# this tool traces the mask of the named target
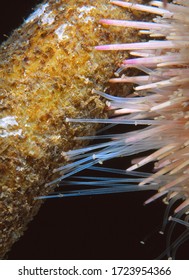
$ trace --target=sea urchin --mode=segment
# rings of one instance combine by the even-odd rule
[[[104,187],[70,192],[62,195],[79,195],[121,192],[136,190],[159,190],[156,194],[144,203],[148,203],[160,197],[166,197],[166,202],[172,205],[176,200],[181,199],[181,203],[175,207],[174,214],[171,218],[173,226],[169,231],[172,232],[176,221],[188,226],[189,194],[189,94],[189,59],[188,55],[189,49],[189,3],[185,0],[179,0],[175,3],[165,4],[159,1],[152,1],[150,6],[135,4],[123,1],[110,1],[114,5],[156,15],[151,22],[102,19],[101,24],[106,25],[128,27],[139,29],[141,33],[152,38],[148,41],[132,43],[104,45],[96,46],[97,51],[112,51],[127,50],[135,58],[125,59],[115,74],[117,76],[109,81],[113,83],[131,83],[136,85],[133,93],[125,92],[125,97],[115,97],[103,92],[94,91],[107,99],[107,106],[110,112],[110,119],[67,119],[68,122],[83,122],[106,123],[113,125],[120,124],[124,125],[125,129],[123,133],[91,137],[85,137],[85,139],[106,139],[107,141],[92,145],[86,148],[70,151],[64,154],[72,163],[53,171],[63,173],[58,180],[64,179],[86,168],[90,168],[108,172],[128,175],[126,180],[116,178],[109,180],[105,177],[97,179],[87,177],[87,184]],[[140,158],[135,158],[132,165],[126,170],[110,169],[96,165],[116,157],[136,156],[138,153]],[[151,174],[140,172],[140,167],[155,161],[154,170]],[[127,71],[131,68],[137,69],[140,74],[133,76],[128,76]],[[188,236],[188,228],[183,235],[179,237],[179,243],[184,242]],[[178,246],[178,240],[172,244],[172,250]],[[134,130],[128,132],[128,125],[134,126]],[[62,196],[61,192],[52,196]]]

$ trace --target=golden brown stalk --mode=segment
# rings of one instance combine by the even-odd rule
[[[99,97],[90,92],[94,88],[101,90],[106,86],[105,82],[110,78],[116,66],[123,59],[121,51],[118,55],[110,52],[105,54],[94,50],[95,45],[104,44],[110,41],[121,41],[126,38],[133,38],[129,32],[118,28],[118,32],[112,32],[111,28],[106,29],[98,23],[101,18],[108,18],[113,15],[117,18],[125,18],[125,12],[120,9],[109,4],[106,0],[94,1],[76,1],[50,0],[37,7],[36,11],[23,23],[0,48],[0,175],[0,255],[2,259],[12,245],[23,233],[28,223],[37,212],[41,204],[41,200],[33,200],[40,195],[45,195],[52,191],[52,187],[47,186],[47,183],[53,179],[52,170],[65,163],[61,153],[85,144],[80,141],[75,142],[74,137],[96,133],[97,125],[87,124],[70,124],[65,122],[66,117],[79,118],[100,118],[105,116],[104,103]]]

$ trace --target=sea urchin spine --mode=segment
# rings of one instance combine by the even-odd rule
[[[189,85],[189,35],[189,3],[185,0],[179,0],[174,4],[164,4],[159,1],[152,1],[151,6],[135,4],[123,1],[111,1],[111,4],[130,9],[158,15],[150,22],[145,22],[121,20],[102,19],[100,24],[114,26],[121,26],[124,30],[128,27],[139,29],[141,34],[147,35],[153,39],[146,42],[126,43],[119,43],[108,45],[98,45],[95,50],[106,52],[124,50],[128,51],[136,58],[125,59],[120,68],[115,72],[116,77],[110,80],[111,83],[131,83],[136,84],[133,93],[125,92],[125,97],[115,97],[103,92],[94,91],[107,99],[107,105],[111,113],[109,119],[67,119],[68,122],[85,122],[117,124],[123,124],[126,128],[125,133],[84,138],[88,139],[109,139],[109,141],[91,146],[87,150],[83,149],[67,152],[66,155],[70,160],[75,162],[57,170],[63,170],[63,179],[85,168],[90,168],[105,171],[133,175],[138,177],[131,183],[131,179],[109,179],[105,177],[99,180],[88,178],[90,184],[104,187],[101,189],[89,189],[79,193],[79,195],[98,193],[120,192],[134,190],[155,189],[159,192],[144,203],[148,203],[159,197],[167,195],[167,202],[181,197],[184,201],[175,209],[175,217],[170,218],[177,223],[180,217],[189,210],[189,128],[189,95],[188,91]],[[134,163],[125,171],[111,170],[104,167],[91,167],[97,163],[101,163],[113,158],[140,154],[147,153],[142,158],[134,159]],[[151,162],[155,162],[153,174],[142,173],[139,168]],[[132,76],[127,76],[127,71],[131,67],[143,74]],[[144,128],[132,131],[127,133],[128,125],[136,126],[143,124]],[[77,191],[69,194],[77,194]]]

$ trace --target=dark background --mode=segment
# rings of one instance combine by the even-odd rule
[[[143,192],[141,193],[133,193],[79,197],[47,200],[41,208],[38,214],[30,224],[23,237],[13,246],[11,251],[8,256],[8,259],[153,259],[159,256],[165,248],[165,238],[157,233],[161,226],[165,209],[165,207],[160,200],[144,207],[143,202],[153,194],[149,192]],[[32,8],[41,1],[27,0],[1,1],[0,8],[0,30],[1,42],[10,35],[12,30],[20,25],[27,16],[31,13]],[[185,244],[178,250],[177,259],[187,259],[189,256],[187,253],[189,246]],[[124,168],[123,160],[115,160],[109,164],[116,168]],[[140,241],[150,234],[151,235],[144,246],[140,244]]]

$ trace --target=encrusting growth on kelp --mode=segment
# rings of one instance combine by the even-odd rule
[[[129,27],[140,30],[140,33],[150,37],[150,41],[130,43],[122,41],[107,45],[100,45],[95,48],[102,53],[118,53],[115,51],[124,50],[129,51],[134,58],[126,58],[119,69],[115,73],[116,77],[111,79],[110,83],[130,83],[135,84],[133,93],[125,92],[125,97],[116,97],[97,90],[94,92],[107,99],[107,103],[110,113],[110,119],[83,119],[67,118],[67,123],[105,123],[114,125],[119,124],[125,125],[125,133],[84,137],[77,139],[109,139],[109,141],[76,150],[68,151],[65,155],[72,163],[55,170],[55,172],[61,171],[63,175],[58,179],[64,179],[86,168],[118,174],[124,174],[128,175],[126,179],[104,177],[100,179],[90,177],[84,178],[83,182],[76,180],[75,184],[91,185],[91,189],[55,194],[49,197],[58,197],[62,195],[79,195],[121,192],[140,190],[159,190],[156,194],[144,203],[148,203],[160,197],[166,197],[166,202],[173,206],[175,201],[180,200],[180,204],[176,208],[173,216],[168,219],[173,221],[170,232],[174,229],[175,221],[188,227],[181,237],[171,245],[170,249],[176,250],[178,244],[184,242],[188,236],[189,185],[189,121],[189,56],[189,2],[185,0],[179,0],[175,3],[165,4],[160,1],[152,1],[151,6],[135,4],[123,1],[111,1],[112,5],[137,11],[150,13],[156,15],[152,22],[140,21],[131,21],[118,19],[103,19],[99,22],[104,26],[108,25],[112,28],[116,26],[122,27],[123,31]],[[116,157],[131,156],[135,157],[133,163],[127,170],[109,169],[105,167],[105,161]],[[153,174],[140,172],[140,167],[155,161]],[[131,68],[137,69],[140,75],[128,76],[127,71]],[[127,133],[128,125],[136,127],[133,131]],[[102,166],[93,166],[103,162]],[[143,129],[136,126],[143,125]],[[143,158],[139,158],[141,152]]]
[[[93,1],[81,0],[77,1],[49,0],[38,6],[32,15],[27,18],[21,27],[14,31],[8,40],[1,45],[0,50],[0,139],[1,146],[0,151],[0,255],[1,259],[12,245],[23,233],[28,223],[37,212],[43,200],[35,200],[35,198],[52,192],[54,186],[49,186],[47,183],[55,179],[59,175],[52,172],[66,163],[63,152],[86,145],[87,141],[74,140],[76,136],[93,135],[99,126],[98,124],[77,124],[65,122],[66,118],[101,118],[106,116],[104,99],[92,92],[94,87],[102,91],[107,85],[108,79],[112,76],[117,64],[123,59],[123,53],[114,54],[110,52],[106,54],[95,51],[94,46],[116,41],[121,41],[128,37],[128,43],[135,37],[132,30],[123,31],[120,27],[115,34],[112,29],[105,29],[98,23],[101,18],[108,18],[112,16],[131,19],[131,13],[127,13],[103,0]]]

